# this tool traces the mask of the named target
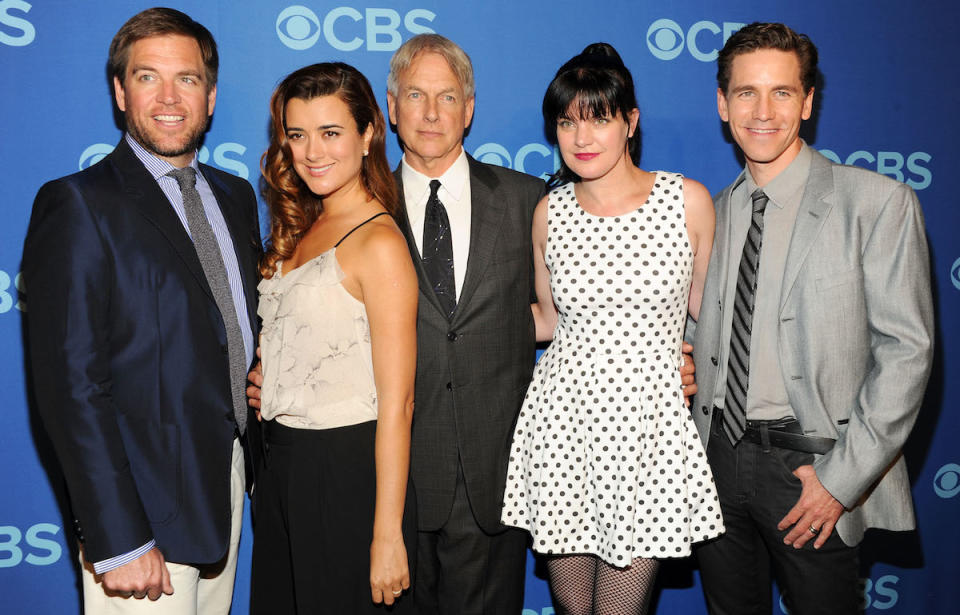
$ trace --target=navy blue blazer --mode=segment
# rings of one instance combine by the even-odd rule
[[[230,471],[234,429],[225,328],[190,238],[159,186],[123,139],[114,151],[96,166],[43,185],[35,200],[24,250],[23,272],[28,293],[28,331],[31,369],[38,408],[64,471],[74,516],[80,522],[87,561],[101,561],[133,550],[153,538],[167,560],[188,563],[217,562],[227,550],[230,527]],[[250,323],[256,333],[257,262],[261,251],[256,199],[248,182],[201,164],[229,228],[242,275]]]

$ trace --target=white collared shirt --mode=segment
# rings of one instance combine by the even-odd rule
[[[422,256],[424,222],[426,205],[430,194],[430,180],[437,179],[442,183],[437,195],[446,210],[450,222],[453,251],[456,295],[459,300],[465,276],[470,246],[471,216],[471,198],[469,162],[465,151],[461,150],[461,154],[441,176],[435,178],[429,177],[412,168],[404,157],[401,163],[401,174],[405,201],[409,223],[416,242],[418,251]]]

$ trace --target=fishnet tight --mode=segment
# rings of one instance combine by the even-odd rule
[[[570,555],[550,558],[547,562],[548,573],[558,615],[644,615],[647,611],[652,588],[659,564],[658,560],[639,558],[634,559],[631,565],[624,568],[618,568],[610,565],[593,555]]]

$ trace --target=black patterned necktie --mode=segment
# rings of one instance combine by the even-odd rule
[[[244,343],[236,312],[231,290],[219,245],[204,211],[200,195],[195,186],[196,180],[196,170],[190,166],[179,169],[175,169],[167,174],[175,179],[180,187],[187,221],[196,252],[222,318],[226,330],[232,400],[235,418],[240,434],[245,432],[247,414],[247,404],[244,390],[246,379],[246,364]]]
[[[435,179],[430,181],[430,193],[426,206],[424,222],[422,249],[422,258],[424,269],[435,294],[449,319],[456,307],[456,295],[452,241],[450,225],[446,210],[437,195],[441,184]]]
[[[746,426],[746,404],[749,379],[749,359],[752,324],[760,260],[764,214],[768,199],[763,190],[758,188],[752,195],[752,221],[744,244],[737,282],[731,333],[727,380],[727,387],[723,417],[723,429],[732,444],[736,445],[743,436]]]

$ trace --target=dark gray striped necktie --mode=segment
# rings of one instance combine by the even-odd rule
[[[245,431],[247,415],[247,406],[245,392],[246,372],[247,370],[243,340],[227,275],[219,245],[204,211],[200,195],[196,188],[196,170],[190,166],[170,171],[167,175],[175,179],[181,190],[186,218],[195,249],[225,326],[230,373],[231,393],[235,418],[240,434]]]
[[[752,322],[759,269],[765,206],[769,201],[763,190],[758,188],[752,195],[752,220],[744,245],[739,268],[734,305],[727,376],[727,387],[723,417],[723,429],[732,444],[736,445],[743,436],[746,426],[747,393],[749,382],[749,359]]]

